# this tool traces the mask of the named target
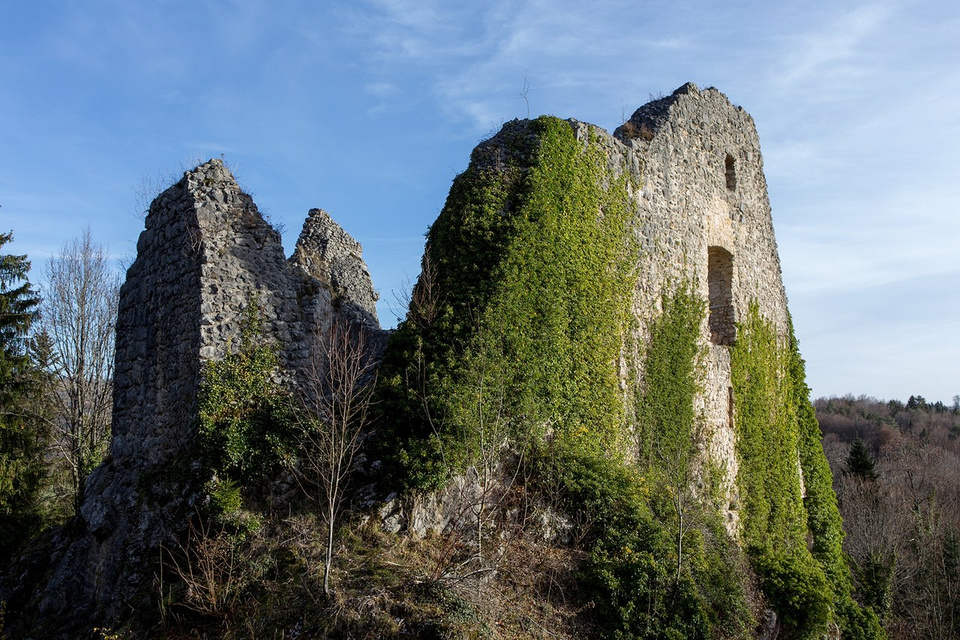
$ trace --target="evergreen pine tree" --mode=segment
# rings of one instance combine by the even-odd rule
[[[35,417],[32,407],[39,392],[38,372],[31,359],[29,333],[40,301],[27,279],[30,263],[25,256],[0,254],[0,565],[4,564],[16,547],[40,527],[41,511],[38,498],[45,474],[44,454],[46,443],[44,426]],[[0,233],[0,248],[12,239],[12,233]]]
[[[861,438],[858,437],[852,445],[846,461],[848,472],[868,480],[874,480],[879,476],[875,469],[875,461],[864,444]]]

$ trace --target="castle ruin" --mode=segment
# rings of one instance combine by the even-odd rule
[[[634,313],[645,327],[656,313],[664,287],[690,276],[700,287],[699,295],[709,304],[701,339],[707,347],[702,408],[711,438],[711,458],[726,469],[727,492],[732,499],[737,471],[733,417],[730,348],[736,340],[736,324],[754,301],[782,338],[788,335],[789,318],[758,136],[752,117],[714,88],[702,90],[688,83],[669,96],[644,105],[612,134],[626,147],[621,151],[642,168],[642,194],[639,199],[638,216],[642,251]],[[731,525],[736,523],[737,513],[731,510],[727,515]]]
[[[182,514],[190,509],[197,495],[162,472],[182,462],[196,433],[199,378],[203,361],[222,358],[237,338],[242,310],[254,295],[265,315],[267,332],[281,349],[281,363],[295,378],[308,359],[315,338],[338,319],[377,331],[376,294],[356,243],[322,209],[311,210],[292,258],[285,258],[279,237],[219,160],[212,160],[188,173],[153,201],[122,291],[117,329],[112,446],[107,461],[91,475],[77,525],[58,534],[48,559],[33,571],[49,575],[35,615],[48,619],[74,619],[81,610],[88,620],[120,620],[141,604],[136,595],[149,579],[157,548],[183,532]],[[570,120],[579,138],[591,136],[606,148],[612,166],[625,167],[636,179],[634,229],[640,250],[633,309],[641,335],[657,315],[665,288],[686,278],[698,283],[700,296],[710,304],[700,337],[707,348],[705,387],[698,402],[710,428],[710,454],[725,469],[727,490],[732,499],[737,475],[729,350],[736,340],[736,324],[752,300],[782,336],[788,333],[788,316],[757,134],[751,117],[719,92],[686,84],[669,96],[644,105],[612,135],[594,126]],[[25,586],[5,581],[4,594]],[[733,532],[737,516],[733,509],[726,517]]]

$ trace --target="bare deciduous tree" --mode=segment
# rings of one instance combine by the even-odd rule
[[[422,268],[420,276],[409,299],[404,306],[408,308],[408,318],[423,329],[430,327],[434,322],[440,309],[439,288],[437,281],[436,268],[432,261],[429,246],[426,246],[421,263]]]
[[[333,556],[334,533],[350,472],[366,426],[375,381],[374,366],[364,329],[342,321],[335,321],[325,335],[319,335],[302,391],[304,404],[307,411],[304,427],[303,454],[300,471],[310,488],[311,497],[318,502],[327,531],[324,573],[324,594],[330,594],[330,573]]]
[[[927,403],[921,396],[913,396],[908,403],[849,396],[817,400],[816,406],[824,434],[824,449],[830,461],[845,530],[844,553],[850,560],[858,597],[881,617],[889,638],[956,638],[960,629],[960,448],[955,437],[960,418],[942,403]],[[850,451],[859,437],[876,463],[872,474],[849,473]]]
[[[75,508],[81,504],[87,477],[104,456],[110,437],[115,328],[120,284],[119,276],[110,268],[108,255],[104,246],[94,241],[89,226],[81,236],[65,244],[58,255],[53,256],[48,263],[42,305],[42,326],[52,340],[53,354],[53,401],[56,407],[54,423],[55,444],[70,470]]]

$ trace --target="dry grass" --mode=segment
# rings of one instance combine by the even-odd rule
[[[645,122],[638,125],[633,120],[627,120],[620,126],[620,134],[622,138],[627,140],[632,139],[640,139],[644,141],[648,141],[653,140],[654,133]]]
[[[147,631],[147,636],[179,638],[523,638],[570,638],[591,636],[574,579],[583,554],[566,547],[548,544],[520,525],[490,527],[498,535],[486,542],[490,554],[484,571],[476,571],[469,562],[461,572],[449,569],[474,551],[462,532],[452,531],[420,539],[383,532],[374,519],[356,516],[339,531],[329,598],[323,595],[324,527],[317,516],[308,514],[266,521],[261,529],[240,538],[226,531],[194,526],[186,544],[166,559],[164,583],[160,585],[164,616]]]

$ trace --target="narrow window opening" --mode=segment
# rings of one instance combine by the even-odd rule
[[[733,266],[733,255],[721,247],[709,247],[708,252],[709,321],[712,343],[719,345],[730,346],[734,344],[736,335],[735,320],[732,292]]]
[[[736,179],[735,160],[732,155],[728,154],[727,153],[725,161],[725,174],[726,186],[728,190],[732,191],[736,189]]]
[[[734,427],[734,391],[731,385],[728,389],[728,404],[727,408],[728,410],[727,415],[728,425],[732,430]]]

